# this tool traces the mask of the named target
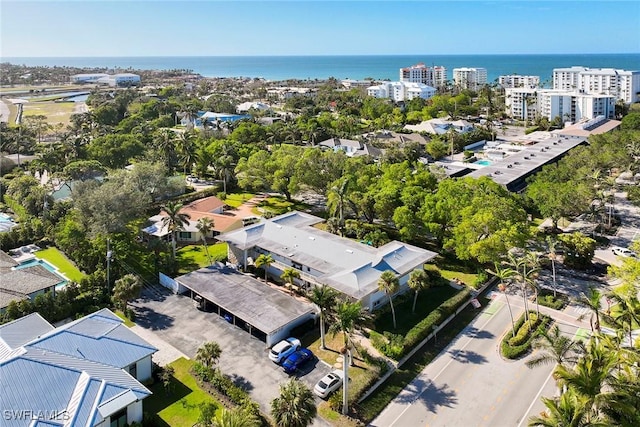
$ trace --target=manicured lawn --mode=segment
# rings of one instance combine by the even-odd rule
[[[228,194],[226,199],[224,200],[227,205],[231,207],[237,208],[244,203],[254,197],[254,194],[250,193],[231,193],[233,194]]]
[[[153,395],[144,400],[144,406],[145,412],[152,414],[157,414],[162,421],[168,426],[193,426],[197,422],[200,412],[198,406],[204,402],[211,402],[216,404],[219,409],[221,406],[210,394],[200,388],[195,380],[189,371],[194,362],[183,358],[181,358],[169,364],[176,370],[172,379],[169,394],[164,388],[162,382],[157,382],[148,388],[153,392]]]
[[[46,123],[53,125],[59,123],[68,124],[70,117],[74,110],[75,106],[75,102],[35,101],[33,102],[25,103],[23,107],[23,117],[26,117],[36,115],[43,115],[47,117]]]
[[[407,385],[421,372],[423,368],[433,360],[455,337],[461,331],[480,313],[481,309],[476,309],[469,305],[437,335],[437,341],[430,341],[400,368],[393,373],[385,383],[363,402],[355,407],[360,420],[367,423],[374,419],[398,394]],[[479,302],[484,306],[488,301],[484,298],[478,298]]]
[[[60,251],[56,248],[52,247],[47,249],[41,250],[34,253],[37,258],[45,260],[54,266],[65,276],[71,281],[78,282],[84,277],[84,274]]]
[[[290,211],[299,210],[303,211],[308,209],[308,205],[300,202],[295,201],[295,200],[291,202],[287,201],[285,197],[280,197],[273,196],[269,197],[260,203],[257,207],[252,210],[256,215],[262,215],[266,211],[270,212],[275,215],[283,214]]]
[[[115,314],[124,321],[125,326],[130,327],[136,326],[135,325],[135,323],[133,322],[125,316],[123,312],[119,310],[114,310]]]
[[[429,264],[424,268],[435,268],[440,271],[442,277],[448,280],[459,279],[468,286],[473,287],[477,277],[478,266],[472,265],[470,263],[459,260],[453,255],[447,253],[442,256],[437,258],[435,265]]]
[[[203,245],[189,245],[179,249],[176,255],[180,266],[179,271],[182,274],[190,272],[209,265],[209,261]],[[215,243],[217,244],[208,245],[208,251],[211,257],[212,262],[225,260],[227,257],[227,243]]]
[[[397,328],[393,329],[393,322],[391,310],[375,318],[373,330],[382,334],[387,331],[396,334],[404,335],[419,322],[440,305],[459,291],[450,286],[439,286],[423,291],[418,294],[418,300],[416,306],[416,313],[412,312],[414,292],[410,291],[404,296],[405,300],[400,303],[397,299],[394,306],[396,315]],[[385,311],[390,304],[386,303]]]

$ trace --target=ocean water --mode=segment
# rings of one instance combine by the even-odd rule
[[[552,69],[577,65],[595,68],[615,68],[629,70],[640,70],[640,52],[632,54],[559,54],[547,55],[543,54],[495,55],[422,55],[374,56],[370,55],[356,56],[243,56],[171,57],[91,57],[23,58],[2,57],[2,62],[35,66],[101,67],[127,69],[188,69],[207,77],[260,77],[270,80],[303,79],[325,79],[331,77],[339,79],[362,79],[366,78],[398,80],[400,68],[423,62],[428,65],[441,65],[447,68],[448,79],[452,79],[452,69],[460,67],[483,67],[487,69],[489,82],[501,75],[516,73],[522,75],[539,75],[542,82],[551,81]]]

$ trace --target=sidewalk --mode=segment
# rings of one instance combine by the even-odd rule
[[[160,366],[164,366],[182,357],[189,360],[189,357],[159,337],[151,331],[138,325],[129,328],[135,333],[159,350],[152,356],[153,361]]]

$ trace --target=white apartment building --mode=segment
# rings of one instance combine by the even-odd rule
[[[421,83],[433,87],[440,87],[445,85],[447,80],[446,68],[443,66],[433,66],[431,67],[427,66],[423,63],[419,63],[408,67],[400,68],[399,73],[399,78],[401,82]]]
[[[435,88],[421,83],[403,82],[385,82],[378,85],[367,88],[367,94],[373,97],[386,99],[385,98],[391,99],[395,102],[399,102],[408,101],[417,98],[429,99],[437,93]]]
[[[595,94],[612,95],[628,104],[640,101],[640,71],[628,71],[619,69],[607,68],[590,68],[579,66],[574,66],[567,68],[558,68],[553,70],[553,88],[560,90],[577,90],[589,94]]]
[[[572,122],[574,123],[583,119],[592,119],[602,115],[606,118],[614,118],[615,112],[615,104],[616,98],[611,95],[587,94],[575,91],[540,90],[538,93],[538,110],[541,116],[546,117],[551,121],[557,117],[561,118],[563,122]]]
[[[484,68],[453,68],[453,75],[454,85],[461,89],[466,89],[476,91],[482,86],[487,84],[487,70]]]
[[[534,120],[537,114],[538,98],[537,89],[525,87],[515,87],[511,88],[505,88],[505,101],[506,111],[509,116],[515,119],[522,120]]]
[[[522,120],[533,120],[537,117],[545,117],[551,121],[559,116],[563,122],[575,122],[585,119],[592,119],[598,116],[603,116],[607,118],[613,118],[615,113],[615,97],[611,95],[587,94],[575,90],[571,91],[548,89],[516,88],[506,88],[505,95],[506,114],[515,119]]]
[[[540,84],[540,76],[525,76],[514,74],[510,75],[505,75],[499,76],[499,83],[504,89],[511,88],[537,88]]]

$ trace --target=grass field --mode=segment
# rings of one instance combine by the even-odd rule
[[[116,310],[114,311],[117,316],[124,321],[125,326],[130,327],[136,326],[135,325],[135,323],[133,322],[125,316],[123,312],[119,310]]]
[[[164,426],[192,426],[197,423],[200,412],[199,405],[205,402],[210,402],[221,408],[220,404],[209,394],[199,387],[195,379],[189,372],[194,362],[186,359],[180,358],[170,364],[175,370],[168,393],[161,382],[155,383],[148,388],[154,393],[143,401],[145,412],[158,415]]]
[[[53,125],[59,123],[68,124],[76,104],[72,102],[34,101],[36,102],[29,102],[24,104],[23,109],[23,118],[25,117],[37,115],[42,115],[47,117],[47,123]]]
[[[252,198],[255,195],[251,193],[232,193],[227,195],[227,197],[224,201],[227,205],[231,207],[236,208]]]
[[[179,272],[181,275],[209,265],[209,261],[203,245],[201,245],[189,245],[181,248],[177,251],[176,256],[180,267]],[[227,243],[218,243],[216,244],[208,245],[208,251],[211,258],[212,262],[225,260],[227,257]]]
[[[283,214],[290,211],[297,210],[303,211],[307,210],[309,206],[303,203],[295,201],[295,200],[291,202],[287,201],[285,197],[277,197],[273,196],[269,197],[260,203],[257,207],[251,210],[257,215],[261,215],[265,212],[269,212],[275,215]]]
[[[52,247],[47,249],[41,250],[34,253],[37,258],[45,260],[54,266],[66,277],[71,281],[78,282],[84,277],[84,274],[60,251],[56,248]]]

